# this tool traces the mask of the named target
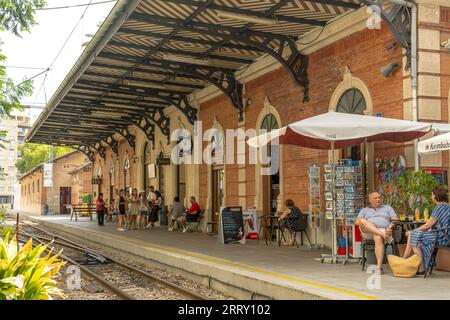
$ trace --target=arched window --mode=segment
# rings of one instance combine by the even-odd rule
[[[270,168],[271,175],[265,173],[262,177],[262,184],[263,212],[273,214],[277,212],[277,200],[280,193],[280,177],[279,170],[271,170],[279,167],[279,146],[275,145],[267,144],[267,156],[270,157],[270,162],[267,163],[268,158],[264,161],[262,166],[266,169]],[[265,132],[269,132],[279,128],[278,122],[276,118],[273,114],[269,113],[264,118],[261,125],[261,131]]]
[[[352,88],[345,91],[340,98],[337,105],[336,110],[338,112],[346,113],[357,114],[363,115],[367,107],[365,98],[361,91],[355,88]]]

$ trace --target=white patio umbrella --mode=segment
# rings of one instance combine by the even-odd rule
[[[403,142],[419,138],[431,130],[431,124],[423,123],[387,118],[360,115],[336,112],[330,111],[330,112],[322,114],[293,123],[281,128],[249,139],[247,143],[254,148],[262,147],[271,142],[275,144],[290,144],[315,149],[339,149],[359,144],[365,141],[370,142],[385,140],[395,142]],[[333,258],[336,257],[336,228],[335,217],[333,214]],[[334,152],[332,154],[334,158]]]
[[[431,130],[431,124],[388,118],[368,116],[336,112],[331,111],[326,113],[295,122],[284,127],[249,139],[248,144],[253,147],[261,147],[278,138],[278,142],[273,143],[298,145],[304,147],[316,149],[338,149],[359,144],[365,141],[370,142],[385,140],[395,142],[403,142],[416,139],[424,135]]]
[[[419,142],[418,145],[418,151],[421,153],[427,153],[440,151],[449,150],[450,148],[450,133],[444,133],[446,134],[439,135]]]

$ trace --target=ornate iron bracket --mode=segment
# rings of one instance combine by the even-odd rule
[[[130,146],[135,150],[136,144],[136,137],[129,132],[128,128],[119,128],[121,129],[116,129],[115,131],[126,139]],[[134,124],[136,123],[130,122]]]
[[[145,116],[150,120],[157,125],[162,133],[163,134],[168,137],[169,140],[170,136],[170,118],[166,117],[162,109],[156,109],[152,111],[147,111],[145,112]]]
[[[135,122],[134,124],[140,128],[144,133],[146,135],[147,139],[154,142],[155,140],[155,125],[150,122],[146,117],[143,117],[143,118]]]
[[[87,156],[89,160],[93,163],[95,162],[95,151],[93,150],[88,146],[82,145],[84,146],[74,146],[74,148],[78,150]]]
[[[251,30],[247,30],[243,31],[237,28],[220,25],[216,25],[200,22],[189,21],[185,22],[175,18],[163,17],[138,13],[134,13],[129,17],[134,20],[148,22],[168,27],[176,28],[201,34],[205,34],[213,36],[236,41],[249,45],[269,54],[286,67],[293,80],[304,88],[304,102],[309,100],[308,80],[306,71],[308,62],[307,58],[298,51],[295,41],[289,37],[282,35]],[[289,47],[290,51],[284,58],[285,46]]]
[[[113,152],[117,155],[118,155],[118,142],[110,136],[105,139],[101,140],[103,141],[110,146]]]
[[[411,56],[411,9],[407,7],[398,4],[394,4],[388,9],[383,8],[383,5],[388,1],[384,0],[359,0],[364,4],[371,8],[375,11],[375,14],[379,14],[383,20],[389,27],[397,43],[403,48],[407,50],[407,64],[405,68],[410,68]]]
[[[94,144],[88,144],[88,146],[95,150],[100,156],[103,159],[105,159],[106,155],[106,150],[104,146],[99,142],[98,142]]]

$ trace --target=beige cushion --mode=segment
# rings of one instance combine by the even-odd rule
[[[421,261],[420,257],[416,255],[412,255],[410,258],[406,259],[393,255],[388,255],[388,262],[394,276],[399,277],[415,277],[416,274]]]

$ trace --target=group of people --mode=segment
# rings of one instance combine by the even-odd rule
[[[133,188],[131,194],[123,189],[116,191],[116,198],[106,202],[103,198],[103,193],[100,193],[97,199],[96,204],[97,217],[99,226],[104,226],[104,220],[105,212],[118,216],[117,227],[118,231],[134,230],[155,227],[155,222],[159,221],[159,213],[163,201],[161,193],[150,185],[148,195],[144,192],[138,193],[137,189]],[[200,207],[193,195],[190,199],[191,207],[186,211],[184,206],[180,201],[179,197],[175,197],[169,211],[170,231],[176,230],[178,227],[185,232],[187,231],[186,224],[187,221],[196,221],[200,212]]]
[[[435,187],[432,192],[432,200],[436,206],[432,212],[430,218],[421,226],[413,230],[406,232],[407,243],[403,258],[407,259],[415,254],[421,258],[421,262],[417,272],[418,275],[423,275],[427,269],[435,239],[435,235],[432,231],[443,229],[450,227],[450,206],[447,191],[441,187]],[[399,220],[393,208],[387,205],[382,204],[381,197],[378,192],[373,192],[369,194],[369,206],[361,210],[356,221],[361,231],[364,238],[374,240],[375,244],[375,254],[377,261],[377,274],[383,274],[382,264],[384,256],[385,244],[393,241],[393,234],[394,222]],[[439,233],[435,244],[442,245],[449,245],[444,233]]]
[[[148,195],[144,191],[139,193],[135,187],[131,192],[123,190],[116,190],[116,198],[106,202],[103,198],[103,193],[100,193],[96,202],[96,207],[98,222],[99,226],[103,226],[105,211],[108,211],[109,213],[118,217],[118,221],[117,230],[120,231],[142,229],[153,227],[158,220],[159,211],[162,204],[162,194],[152,186],[150,186]]]

